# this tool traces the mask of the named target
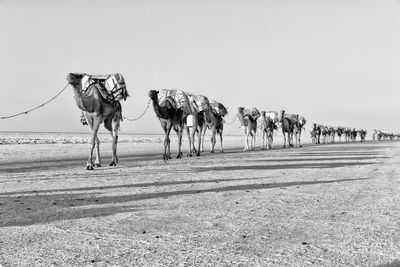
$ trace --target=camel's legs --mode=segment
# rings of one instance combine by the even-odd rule
[[[204,127],[205,129],[205,125],[201,126],[203,127],[197,127],[197,131],[195,132],[197,132],[198,140],[198,144],[196,156],[200,156],[200,152],[202,140],[202,132]]]
[[[283,148],[286,148],[286,135],[284,130],[282,130],[283,136],[284,137],[284,141]]]
[[[201,143],[201,152],[204,152],[204,144],[205,136],[207,128],[207,127],[205,124],[202,130],[202,134],[201,132],[202,136]]]
[[[97,135],[96,138],[96,159],[94,165],[96,167],[101,167],[100,151],[100,141]]]
[[[183,128],[181,127],[179,127],[176,131],[178,138],[178,153],[177,158],[181,158],[182,157],[182,153],[181,149],[182,145],[182,140]]]
[[[298,141],[299,147],[302,147],[301,142],[301,130],[298,134]]]
[[[93,170],[93,151],[95,146],[97,135],[101,122],[100,118],[97,118],[97,117],[93,119],[92,123],[89,124],[90,127],[91,125],[92,131],[92,138],[90,147],[89,152],[89,156],[86,168],[88,170]]]
[[[245,147],[243,151],[248,151],[249,148],[248,141],[249,132],[245,129],[244,131],[245,135]]]
[[[113,120],[112,123],[112,131],[110,132],[113,138],[112,149],[112,159],[110,164],[108,165],[111,166],[116,166],[118,162],[117,151],[118,136],[118,132],[120,125],[120,120]]]
[[[186,131],[188,136],[189,144],[189,152],[188,156],[191,157],[192,155],[192,146],[194,149],[194,141],[192,137],[191,130],[190,132],[190,127],[186,126]]]
[[[163,157],[164,161],[165,161],[171,158],[170,153],[170,139],[169,137],[172,126],[172,124],[170,121],[163,126],[165,134],[164,147],[164,153]]]
[[[255,130],[253,135],[253,133],[250,133],[252,137],[251,140],[251,150],[253,151],[255,147],[256,137],[256,132]]]
[[[262,129],[262,141],[261,150],[265,150],[266,148],[266,142],[267,144],[266,137],[266,129]]]
[[[223,147],[223,134],[222,136],[223,133],[222,128],[219,132],[220,138],[220,152],[223,153],[224,152]]]
[[[267,148],[268,149],[273,149],[273,130],[269,131],[271,132],[268,132],[267,143],[268,141]]]
[[[165,162],[167,159],[167,149],[169,141],[169,135],[167,133],[167,125],[168,124],[164,123],[161,125],[163,129],[165,134],[164,141],[164,151],[163,158]]]
[[[215,126],[213,127],[212,127],[211,131],[212,131],[210,140],[211,142],[211,148],[210,152],[213,153],[214,153],[214,150],[216,142],[216,134],[217,130]]]

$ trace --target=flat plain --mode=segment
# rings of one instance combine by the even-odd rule
[[[239,266],[378,266],[384,264],[395,264],[400,258],[400,178],[399,174],[400,146],[398,142],[358,142],[345,144],[309,145],[296,149],[276,149],[269,151],[242,152],[237,146],[227,146],[225,153],[204,153],[199,157],[185,157],[164,162],[161,156],[162,144],[137,152],[135,145],[121,144],[120,163],[116,168],[106,166],[110,157],[109,144],[104,144],[103,167],[90,172],[84,169],[88,145],[4,145],[0,151],[0,265],[8,266]]]

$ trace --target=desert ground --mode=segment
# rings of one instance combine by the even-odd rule
[[[200,157],[186,157],[163,162],[162,157],[162,144],[141,144],[140,150],[137,144],[119,144],[119,167],[107,167],[110,156],[110,144],[102,144],[103,167],[90,171],[85,170],[88,144],[0,145],[0,265],[5,266],[309,266],[396,266],[400,257],[400,168],[400,142],[371,142],[364,143],[306,145],[302,148],[265,151],[242,152],[239,143],[227,144],[225,153],[205,153]]]

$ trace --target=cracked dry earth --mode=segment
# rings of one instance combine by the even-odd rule
[[[236,266],[396,266],[400,257],[400,179],[399,175],[400,145],[395,142],[368,142],[361,143],[308,146],[298,149],[244,152],[232,148],[223,154],[218,153],[163,162],[160,155],[138,157],[126,155],[117,167],[101,167],[90,173],[82,168],[85,161],[54,155],[54,160],[27,159],[23,162],[3,162],[0,166],[0,265],[7,266]]]

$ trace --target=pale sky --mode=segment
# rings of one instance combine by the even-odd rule
[[[93,74],[123,73],[131,97],[123,103],[123,116],[135,118],[146,108],[149,89],[174,88],[205,95],[225,104],[230,112],[225,120],[232,121],[238,106],[255,107],[261,110],[281,110],[302,115],[307,119],[307,130],[313,122],[327,125],[386,130],[400,133],[400,2],[395,0],[353,0],[323,1],[280,0],[272,1],[259,0],[144,1],[110,1],[68,0],[64,1],[0,0],[0,117],[27,110],[49,100],[66,85],[66,75],[70,72],[83,72]],[[80,124],[80,111],[74,102],[72,88],[68,89],[49,105],[29,114],[7,120],[0,120],[0,131],[48,131],[89,132],[89,128]],[[120,130],[124,133],[163,133],[151,108],[143,118],[135,122],[124,121]],[[225,134],[241,133],[237,122],[226,127]]]

